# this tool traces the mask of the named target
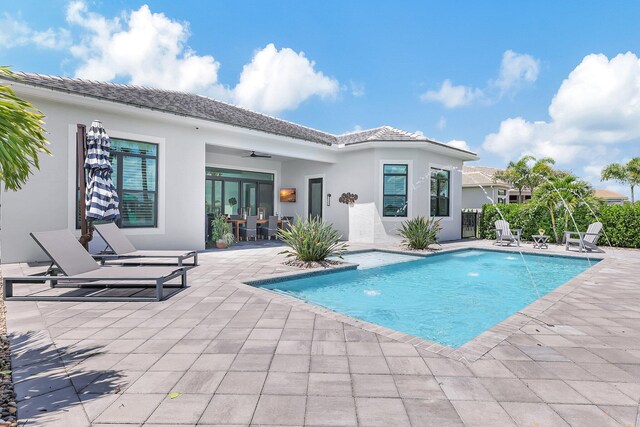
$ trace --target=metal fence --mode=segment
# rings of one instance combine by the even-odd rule
[[[479,238],[479,227],[480,223],[481,211],[473,210],[463,210],[461,217],[461,232],[462,238]]]

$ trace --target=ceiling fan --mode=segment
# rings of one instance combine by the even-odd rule
[[[256,152],[252,150],[251,154],[242,157],[260,158],[270,158],[273,156],[266,154],[256,154]]]

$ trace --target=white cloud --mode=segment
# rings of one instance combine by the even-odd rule
[[[365,85],[362,83],[351,80],[349,82],[349,88],[352,95],[352,96],[356,97],[360,97],[365,95]]]
[[[539,75],[540,61],[529,54],[520,54],[510,50],[504,52],[498,77],[494,84],[499,88],[501,95],[518,88],[522,85],[528,83],[532,83],[536,81]]]
[[[443,129],[446,127],[447,123],[447,121],[445,117],[443,116],[441,116],[436,125],[438,129]]]
[[[528,121],[520,117],[507,119],[502,122],[498,131],[486,136],[483,146],[486,150],[499,154],[506,160],[513,159],[523,154],[554,157],[559,163],[569,163],[577,159],[589,161],[595,158],[605,159],[611,158],[615,151],[607,145],[640,140],[640,61],[635,54],[629,52],[625,54],[620,54],[610,60],[603,54],[592,54],[585,57],[563,82],[549,106],[550,121]]]
[[[337,80],[326,76],[320,71],[315,71],[315,63],[306,58],[303,52],[298,53],[289,48],[278,49],[272,44],[268,44],[265,48],[257,52],[250,63],[244,66],[238,85],[233,89],[233,97],[237,103],[248,108],[256,109],[269,113],[276,113],[284,110],[296,108],[300,103],[312,96],[319,96],[323,98],[333,98],[339,92],[339,84]]]
[[[447,108],[454,108],[468,105],[484,95],[480,89],[467,87],[462,85],[453,85],[450,79],[446,79],[442,84],[439,90],[437,91],[430,90],[421,95],[421,100],[439,102]]]
[[[471,151],[471,149],[465,140],[451,140],[445,143],[445,144],[452,147],[468,151]]]
[[[535,82],[538,78],[540,61],[529,54],[521,54],[508,49],[503,55],[497,79],[488,81],[485,88],[476,88],[468,86],[452,84],[451,79],[445,79],[438,91],[430,90],[424,93],[419,97],[424,101],[439,102],[447,108],[456,108],[470,105],[480,101],[489,104],[496,102],[499,98],[508,93],[514,93],[523,86]]]
[[[59,28],[59,29],[49,28],[43,31],[34,30],[24,21],[5,13],[0,20],[0,47],[9,48],[24,46],[31,44],[41,47],[52,49],[62,49],[68,47],[70,40],[70,34],[68,30]]]
[[[85,30],[86,36],[77,44],[73,46],[71,52],[82,63],[75,71],[76,77],[108,81],[121,77],[128,77],[131,84],[183,91],[209,93],[216,88],[219,63],[210,55],[199,56],[185,45],[189,35],[188,24],[171,20],[161,13],[152,13],[147,5],[143,5],[138,10],[123,16],[122,21],[118,18],[110,19],[89,11],[84,3],[79,1],[70,3],[67,12],[67,19],[69,23],[79,26]]]
[[[282,111],[295,108],[310,97],[332,98],[340,91],[338,82],[315,69],[315,63],[306,58],[303,52],[298,53],[289,48],[277,49],[272,43],[256,52],[251,62],[245,65],[236,87],[228,87],[218,81],[219,62],[210,55],[199,55],[186,44],[190,36],[188,23],[173,20],[162,13],[153,13],[147,5],[118,17],[108,18],[89,10],[85,1],[72,1],[67,7],[67,23],[82,29],[82,38],[69,49],[80,63],[75,72],[76,77],[105,81],[126,79],[131,84],[203,94],[224,100],[267,113],[276,114]],[[353,91],[357,89],[364,93],[364,87],[351,86]]]

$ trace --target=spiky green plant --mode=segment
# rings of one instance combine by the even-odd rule
[[[421,250],[428,249],[430,245],[437,243],[437,233],[441,228],[439,219],[423,217],[422,215],[418,217],[403,221],[399,232],[403,239],[403,244],[406,244],[410,249]]]
[[[28,102],[17,97],[9,85],[0,85],[0,179],[4,184],[5,188],[14,191],[19,190],[26,182],[32,172],[32,168],[39,169],[39,163],[38,154],[43,153],[50,154],[47,145],[43,123],[44,115]],[[0,77],[19,80],[6,66],[0,66]]]
[[[289,248],[279,253],[303,262],[321,262],[330,257],[337,257],[341,258],[347,248],[347,244],[341,241],[342,236],[339,233],[331,224],[327,223],[315,217],[304,220],[298,218],[294,224],[292,224],[288,230],[282,229],[277,232],[277,237],[286,244]]]

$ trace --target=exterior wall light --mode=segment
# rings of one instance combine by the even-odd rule
[[[327,195],[327,206],[331,206],[331,195],[329,192]]]

